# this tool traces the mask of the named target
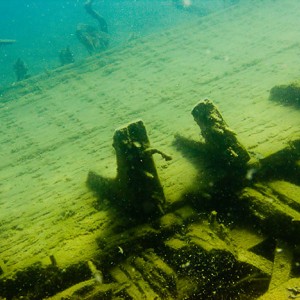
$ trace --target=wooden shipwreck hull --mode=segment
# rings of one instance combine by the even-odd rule
[[[300,297],[300,164],[299,81],[299,42],[299,1],[242,1],[224,12],[194,20],[172,30],[133,40],[126,44],[77,62],[18,82],[7,88],[1,87],[0,96],[1,133],[0,188],[0,299],[14,300],[69,299],[231,299],[296,299]],[[0,46],[15,42],[0,40]],[[292,80],[293,85],[277,85]],[[199,102],[205,95],[213,99]]]
[[[206,100],[197,104],[192,113],[202,132],[205,142],[200,144],[201,154],[207,156],[206,176],[214,179],[214,186],[190,194],[175,204],[167,205],[152,155],[158,153],[168,160],[172,158],[151,146],[145,127],[141,119],[117,130],[114,137],[117,159],[117,175],[115,179],[105,178],[93,172],[88,173],[87,183],[100,199],[105,195],[111,203],[114,216],[118,218],[117,226],[97,240],[99,252],[89,260],[61,268],[54,255],[50,256],[51,264],[47,267],[37,264],[0,280],[1,296],[8,299],[185,299],[270,299],[272,294],[281,295],[282,299],[295,298],[300,294],[299,234],[300,230],[300,189],[299,185],[300,171],[300,140],[295,140],[286,148],[259,161],[250,160],[250,156],[229,127],[212,101]],[[0,270],[5,274],[5,265]]]

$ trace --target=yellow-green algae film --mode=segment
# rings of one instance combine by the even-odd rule
[[[223,174],[223,169],[211,167],[207,170],[201,146],[205,141],[198,126],[191,115],[191,110],[199,101],[208,98],[217,106],[228,126],[249,153],[254,163],[245,174],[246,185],[252,185],[260,161],[267,165],[257,188],[267,198],[285,199],[285,205],[299,202],[299,179],[295,178],[299,171],[299,148],[295,148],[293,172],[282,168],[282,161],[291,161],[289,151],[280,153],[300,137],[300,116],[297,92],[294,103],[287,97],[289,90],[279,93],[284,99],[271,99],[270,92],[273,87],[297,86],[299,79],[299,38],[298,29],[300,4],[296,1],[229,1],[183,1],[50,1],[28,0],[0,2],[1,15],[0,52],[0,154],[0,278],[1,284],[0,297],[10,299],[24,296],[21,291],[13,295],[11,291],[17,286],[16,273],[29,268],[53,266],[63,270],[77,264],[83,265],[82,276],[41,297],[46,298],[82,281],[92,279],[102,270],[98,259],[105,250],[105,238],[123,232],[134,252],[136,240],[130,238],[149,231],[148,239],[153,239],[162,230],[170,235],[164,246],[171,245],[180,252],[184,243],[172,230],[191,224],[188,239],[195,239],[192,232],[207,232],[201,224],[209,219],[211,191],[217,191],[214,180]],[[112,180],[117,176],[117,161],[112,143],[115,130],[129,123],[140,119],[144,121],[151,147],[171,156],[172,161],[154,153],[153,158],[166,200],[166,217],[152,228],[145,218],[145,224],[131,225],[129,216],[120,217],[119,212],[108,197],[100,197],[85,183],[90,170]],[[178,294],[167,295],[175,299],[189,295],[188,275],[179,272]],[[161,247],[155,250],[162,260],[156,261],[166,273],[171,272],[163,263],[172,264]],[[106,265],[103,284],[116,282]],[[118,255],[131,256],[115,241],[115,250]],[[107,25],[107,32],[103,27],[88,7],[101,16]],[[84,32],[86,40],[78,38],[79,28],[91,29]],[[205,200],[203,206],[195,204],[199,192]],[[186,271],[190,267],[188,257],[180,266]],[[89,261],[95,264],[96,271],[89,272]],[[218,249],[225,239],[222,232],[221,242],[211,246]],[[233,258],[229,254],[224,262],[231,262]],[[146,249],[156,247],[145,242]],[[153,252],[147,252],[145,256],[153,258]],[[31,300],[38,296],[31,291]],[[294,272],[298,273],[295,257]],[[12,282],[9,289],[7,283],[8,277]],[[103,47],[103,39],[110,41]]]

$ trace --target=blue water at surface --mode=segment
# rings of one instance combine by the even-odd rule
[[[16,39],[16,44],[0,47],[0,88],[15,81],[15,75],[13,69],[13,65],[19,57],[25,61],[32,75],[60,66],[58,55],[60,50],[69,46],[76,60],[89,56],[86,50],[76,37],[76,27],[80,22],[97,26],[96,22],[85,12],[84,5],[85,0],[0,0],[0,39]],[[104,17],[108,24],[111,41],[110,48],[127,41],[132,36],[141,36],[175,26],[190,19],[191,13],[187,10],[177,8],[172,0],[163,1],[153,0],[124,1],[118,0],[94,0],[93,7]],[[195,4],[204,6],[209,5],[217,10],[227,4],[220,0],[193,0]],[[195,11],[201,16],[202,10]]]

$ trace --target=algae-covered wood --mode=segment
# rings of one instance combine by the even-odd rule
[[[1,135],[0,146],[0,210],[0,252],[2,279],[39,261],[43,267],[52,265],[50,258],[53,254],[61,271],[77,263],[85,262],[102,253],[102,245],[98,242],[114,230],[120,235],[123,228],[113,211],[109,211],[106,199],[98,199],[88,188],[85,183],[88,171],[92,170],[101,175],[114,178],[116,174],[115,154],[112,145],[113,130],[140,117],[145,122],[152,145],[171,154],[174,160],[166,162],[157,155],[154,159],[165,195],[167,205],[175,206],[184,201],[202,186],[214,187],[214,181],[203,175],[204,170],[199,153],[174,147],[174,135],[178,134],[192,141],[199,141],[199,129],[193,120],[190,111],[198,101],[208,97],[216,103],[224,118],[251,156],[260,159],[278,151],[300,136],[300,111],[290,106],[284,106],[269,100],[269,91],[275,85],[299,79],[299,63],[298,30],[300,2],[289,0],[283,6],[281,1],[243,1],[225,12],[197,20],[192,17],[189,23],[169,31],[135,40],[128,44],[89,58],[72,66],[63,67],[23,81],[10,87],[1,89],[0,98]],[[187,273],[179,279],[178,286],[184,290],[184,286],[193,287],[195,282],[189,282]],[[181,237],[173,236],[173,248],[184,249]],[[82,279],[92,276],[84,263]],[[251,170],[247,179],[251,183],[255,170]],[[203,202],[208,201],[212,195],[207,194],[202,197]],[[245,275],[241,285],[252,279]],[[184,267],[187,261],[182,261],[184,271],[190,270]],[[116,244],[115,251],[121,251]]]

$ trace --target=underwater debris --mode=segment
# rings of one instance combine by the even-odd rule
[[[295,81],[288,84],[282,85],[277,85],[273,87],[270,91],[269,100],[280,102],[280,103],[289,105],[293,105],[297,107],[300,107],[300,81]]]
[[[28,68],[23,60],[19,58],[16,62],[13,67],[16,75],[17,81],[20,81],[28,78],[31,76],[28,73]]]
[[[98,29],[90,25],[86,24],[79,24],[77,27],[76,33],[77,37],[81,43],[85,46],[89,53],[90,54],[96,53],[106,49],[108,45],[109,37],[107,33],[99,31]]]
[[[69,45],[67,48],[63,49],[59,52],[59,58],[61,65],[62,66],[73,63],[75,60],[74,61],[74,56],[72,52],[70,50]]]

